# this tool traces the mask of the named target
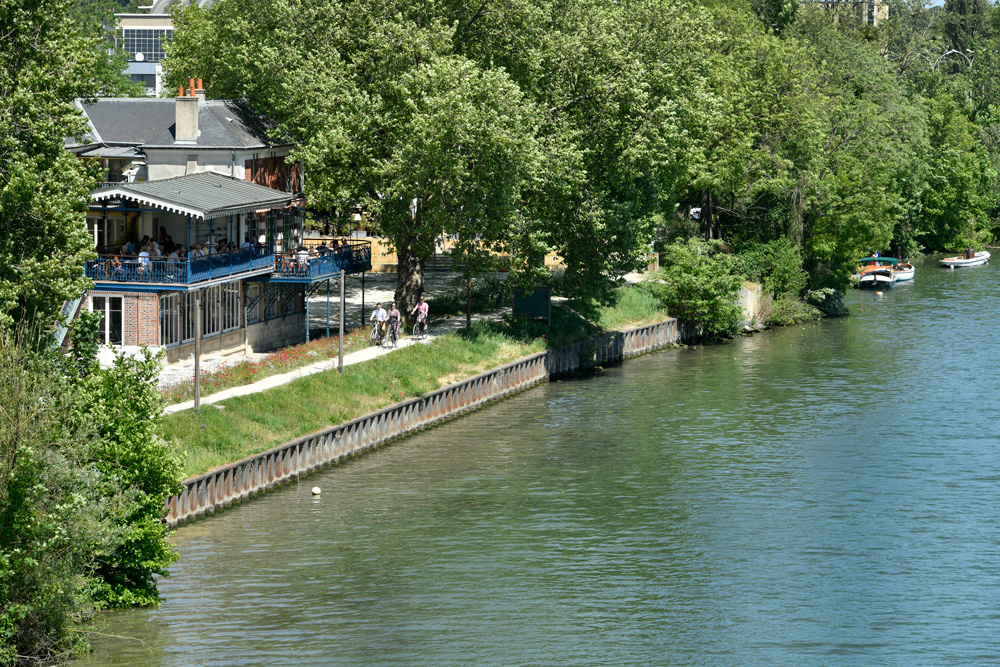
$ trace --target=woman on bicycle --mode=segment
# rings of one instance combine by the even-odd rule
[[[416,314],[416,324],[421,325],[426,331],[427,323],[427,319],[429,307],[422,296],[420,298],[418,303],[411,312],[411,316]]]
[[[389,330],[393,335],[393,340],[398,339],[401,319],[401,314],[394,302],[390,306],[390,308],[387,312],[387,319]]]

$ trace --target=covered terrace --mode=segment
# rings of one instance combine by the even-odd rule
[[[85,270],[97,289],[126,289],[134,291],[186,290],[235,277],[242,278],[269,275],[275,271],[276,257],[291,251],[289,232],[302,226],[290,206],[293,198],[291,194],[210,172],[204,172],[158,181],[116,184],[92,192],[91,218],[100,212],[99,224],[113,217],[124,218],[126,233],[113,244],[98,248],[98,257],[87,262]],[[143,237],[148,237],[149,248],[156,242],[157,249],[143,253]]]

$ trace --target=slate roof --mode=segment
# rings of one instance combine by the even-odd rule
[[[232,214],[288,206],[294,198],[291,194],[268,188],[254,183],[238,180],[212,172],[202,172],[161,180],[118,184],[96,190],[91,195],[93,200],[98,202],[119,198],[125,198],[151,207],[204,219],[218,218]]]
[[[84,138],[84,145],[97,143],[107,146],[131,145],[145,148],[174,147],[175,117],[175,101],[171,98],[101,98],[91,104],[77,100],[77,105],[89,120],[90,130]],[[261,149],[283,144],[269,139],[266,133],[276,126],[273,122],[252,110],[244,100],[202,100],[199,105],[199,135],[195,143],[185,142],[184,148]]]

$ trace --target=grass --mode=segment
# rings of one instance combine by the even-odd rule
[[[503,331],[502,324],[485,323],[468,332],[449,333],[427,345],[411,346],[360,364],[345,367],[343,375],[334,370],[315,374],[267,391],[226,400],[222,409],[218,404],[204,406],[200,415],[191,410],[166,415],[161,422],[160,433],[164,439],[175,444],[184,456],[184,475],[194,475],[265,450],[292,439],[363,415],[404,399],[424,394],[461,379],[545,349],[547,343],[539,337],[526,339],[520,332],[517,338]]]
[[[321,360],[335,358],[339,355],[339,339],[335,335],[280,349],[257,361],[248,358],[231,364],[227,364],[210,373],[203,373],[201,377],[201,395],[206,396],[233,387],[249,385],[267,377],[284,373]],[[170,405],[193,399],[194,395],[194,380],[162,388],[160,392],[165,404]],[[361,329],[354,329],[344,337],[344,354],[368,347],[368,331]]]
[[[569,301],[571,307],[604,330],[618,330],[665,320],[670,317],[659,299],[646,285],[639,283],[624,286],[616,290],[613,304],[604,305],[588,301],[576,300]]]
[[[411,346],[344,369],[343,375],[334,370],[318,373],[269,390],[202,407],[201,415],[189,410],[164,416],[159,430],[162,437],[183,452],[185,476],[198,474],[243,458],[332,425],[342,423],[400,401],[423,394],[538,351],[556,348],[594,336],[603,331],[664,320],[668,315],[647,286],[633,285],[619,289],[611,306],[572,301],[572,309],[553,304],[551,325],[529,320],[481,321],[474,324],[472,331],[451,332],[426,345]],[[233,365],[204,378],[202,388],[204,395],[232,386],[238,386],[266,376],[287,371],[337,353],[335,337],[286,348],[259,362]],[[344,351],[367,346],[364,330],[355,331]],[[172,394],[174,403],[193,393],[193,383],[186,383],[187,394]]]

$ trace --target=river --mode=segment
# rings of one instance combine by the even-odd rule
[[[1000,425],[1000,358],[995,351],[1000,313],[999,266],[949,271],[918,262],[916,280],[883,294],[853,291],[847,297],[852,317],[773,331],[723,344],[661,352],[625,363],[590,380],[550,383],[178,530],[173,540],[182,557],[162,585],[162,607],[103,615],[94,650],[74,666],[121,664],[153,666],[222,665],[456,665],[734,665],[968,665],[1000,662]]]

